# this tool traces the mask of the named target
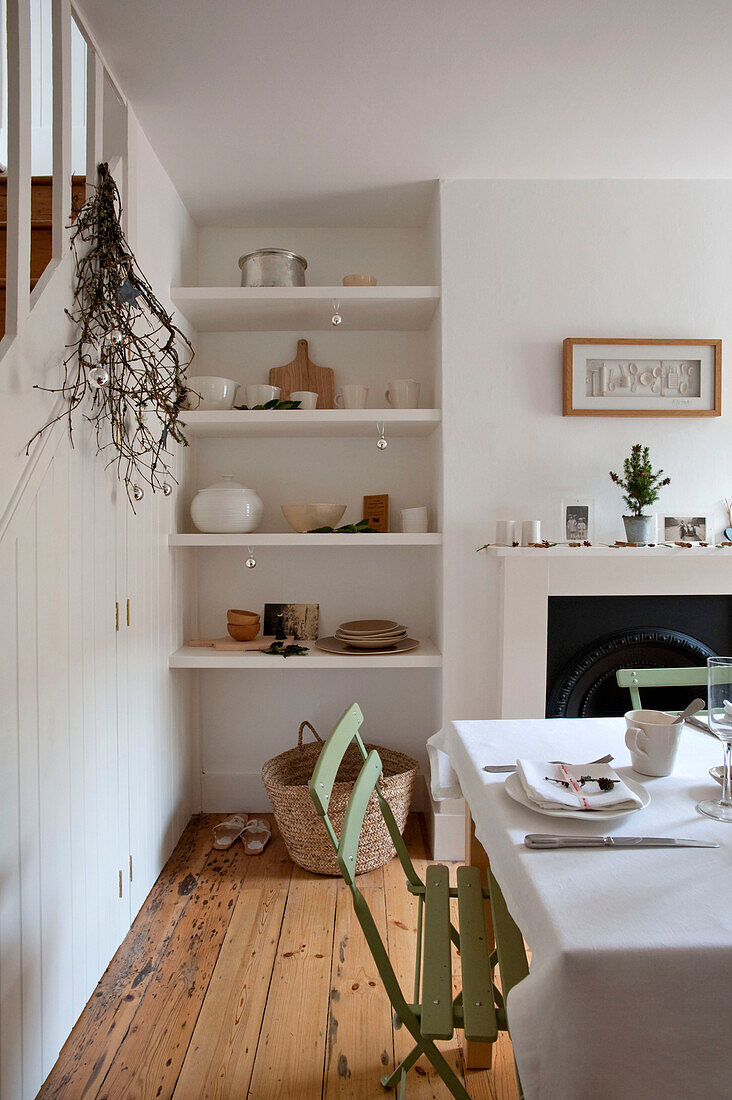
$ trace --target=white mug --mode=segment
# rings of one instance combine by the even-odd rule
[[[274,400],[279,400],[281,392],[280,388],[275,386],[260,384],[262,385],[249,385],[245,387],[246,403],[250,408]]]
[[[677,753],[683,722],[674,722],[673,716],[661,711],[651,710],[634,710],[625,713],[626,727],[625,743],[630,750],[633,769],[641,774],[651,776],[667,776],[672,773]]]
[[[428,530],[428,510],[426,506],[422,506],[404,509],[400,511],[400,515],[403,533],[426,533]]]
[[[319,396],[318,392],[310,391],[292,391],[289,396],[289,400],[300,401],[300,409],[312,410],[316,409]]]
[[[512,546],[516,539],[515,534],[516,522],[513,520],[496,520],[496,528],[495,541],[497,545],[508,546]]]
[[[385,398],[389,405],[395,408],[407,409],[418,408],[420,396],[421,383],[410,379],[402,379],[389,382],[389,386],[385,393]]]
[[[354,384],[350,384],[341,386],[341,392],[335,395],[334,401],[336,408],[353,409],[365,409],[369,391],[368,387]]]

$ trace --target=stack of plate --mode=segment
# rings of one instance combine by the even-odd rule
[[[315,645],[328,652],[343,653],[351,653],[367,651],[375,654],[384,653],[403,652],[416,648],[419,643],[415,639],[409,638],[407,628],[395,621],[374,619],[344,622],[339,627],[333,637],[319,639]]]
[[[399,641],[407,637],[407,628],[392,620],[358,620],[341,624],[335,634],[336,638],[355,648],[362,649],[374,649],[385,648],[395,645]]]

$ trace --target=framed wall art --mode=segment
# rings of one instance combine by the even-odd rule
[[[614,416],[641,417],[682,416],[721,416],[721,340],[675,340],[567,338],[564,342],[564,416]]]

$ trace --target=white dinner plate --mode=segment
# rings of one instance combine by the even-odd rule
[[[623,817],[635,812],[647,806],[651,800],[650,794],[641,784],[624,776],[624,781],[628,788],[642,800],[642,806],[627,809],[596,811],[568,810],[550,810],[541,808],[532,802],[526,794],[518,774],[514,772],[507,777],[504,783],[504,787],[508,795],[517,802],[530,809],[545,816],[576,819],[585,821],[592,820],[610,820]]]

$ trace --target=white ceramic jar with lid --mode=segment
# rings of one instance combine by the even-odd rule
[[[205,533],[248,533],[256,530],[261,520],[264,508],[263,502],[256,492],[233,479],[233,475],[225,474],[216,483],[198,491],[191,504],[191,517],[197,529]]]

